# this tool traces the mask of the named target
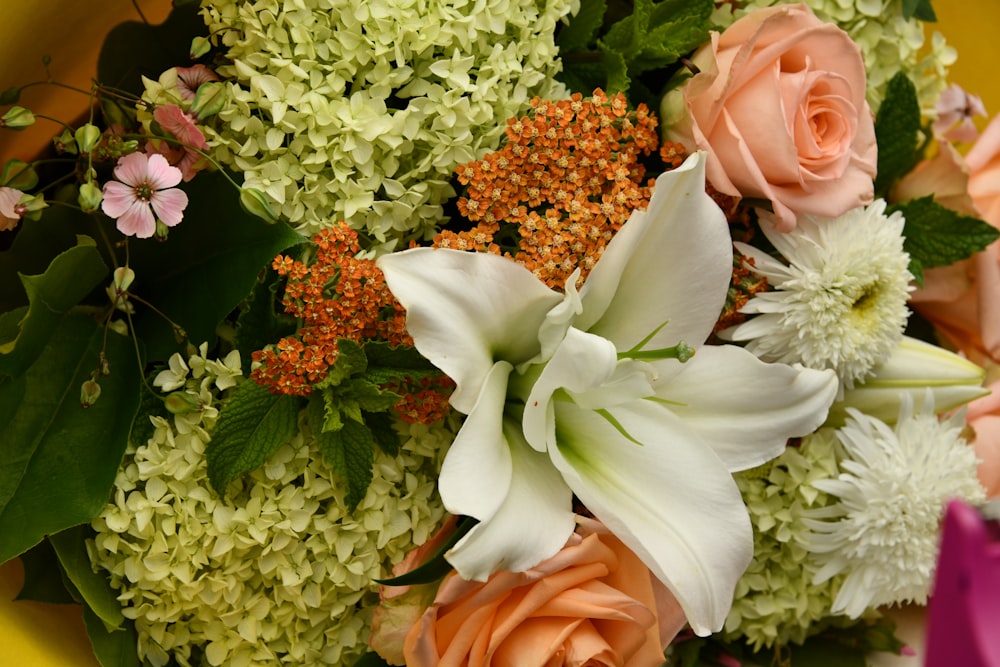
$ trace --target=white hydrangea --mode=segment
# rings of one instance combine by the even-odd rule
[[[390,249],[404,238],[428,237],[443,217],[442,203],[455,194],[449,182],[454,168],[497,147],[507,118],[523,111],[533,95],[562,96],[566,91],[552,79],[561,67],[553,35],[560,20],[579,7],[579,0],[372,0],[361,3],[347,0],[202,0],[202,12],[209,30],[225,48],[230,64],[218,70],[230,81],[230,105],[219,114],[223,125],[209,140],[219,161],[243,174],[245,185],[266,192],[283,215],[308,235],[343,219]]]
[[[935,31],[932,36],[931,49],[925,49],[924,24],[916,19],[904,20],[902,12],[904,0],[804,0],[820,20],[836,23],[860,46],[867,74],[868,101],[873,111],[877,111],[884,97],[888,81],[899,71],[905,72],[915,82],[922,111],[926,117],[934,117],[937,99],[947,84],[947,71],[957,58],[956,50],[946,44],[943,36]],[[713,17],[722,27],[726,27],[735,19],[755,9],[803,0],[740,0],[736,3],[740,8],[734,12],[717,11]]]
[[[169,418],[153,417],[154,435],[145,443],[131,444],[116,481],[111,501],[92,525],[97,535],[90,546],[93,565],[108,572],[128,618],[135,619],[141,657],[153,665],[226,665],[230,667],[284,664],[350,664],[366,651],[370,613],[379,600],[374,578],[386,576],[408,551],[428,538],[445,515],[434,486],[441,459],[458,425],[397,425],[402,445],[395,458],[376,452],[373,483],[356,510],[345,507],[343,486],[311,442],[304,422],[298,434],[261,467],[231,486],[228,500],[221,500],[209,486],[204,453],[218,413],[220,391],[238,375],[239,356],[215,362],[204,358],[204,348],[185,362],[176,356],[156,380],[159,385],[190,396],[190,404],[201,407]]]

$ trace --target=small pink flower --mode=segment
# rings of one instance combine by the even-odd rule
[[[188,182],[207,164],[200,152],[207,150],[208,145],[204,135],[192,118],[177,105],[161,105],[154,110],[153,117],[159,125],[184,145],[176,146],[160,140],[152,141],[147,144],[147,152],[156,152],[166,157],[169,163],[180,169],[184,181]]]
[[[971,142],[976,140],[979,134],[973,120],[977,116],[986,116],[987,112],[981,98],[967,92],[957,84],[952,84],[940,95],[936,107],[938,117],[932,127],[934,135],[940,139],[945,139],[958,142]]]
[[[18,207],[22,193],[17,189],[6,187],[0,187],[0,231],[6,231],[14,229],[20,221],[21,216]]]
[[[151,237],[155,231],[157,218],[170,227],[177,225],[183,217],[183,211],[188,202],[187,193],[173,188],[181,182],[181,171],[170,165],[162,155],[154,154],[132,153],[120,158],[114,170],[115,181],[110,181],[104,185],[102,207],[104,213],[117,220],[117,227],[124,234],[141,238]]]
[[[204,83],[212,81],[219,81],[220,79],[216,73],[205,65],[197,64],[191,67],[180,67],[176,68],[178,78],[177,85],[181,95],[185,100],[189,102],[194,99],[197,89]]]

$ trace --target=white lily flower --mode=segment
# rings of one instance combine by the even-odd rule
[[[678,598],[694,631],[703,636],[722,629],[737,581],[753,556],[752,532],[747,512],[731,472],[760,464],[782,452],[788,438],[807,434],[823,423],[838,386],[835,373],[763,362],[739,347],[703,346],[723,306],[731,275],[732,247],[724,215],[705,193],[703,154],[658,178],[648,211],[636,211],[609,244],[578,293],[572,275],[563,294],[552,291],[519,264],[495,255],[423,247],[383,256],[377,261],[393,293],[407,311],[407,327],[419,351],[457,383],[451,405],[468,416],[444,461],[438,487],[449,512],[475,517],[479,523],[447,554],[461,577],[482,581],[498,569],[525,570],[557,552],[573,530],[573,494],[635,552]]]

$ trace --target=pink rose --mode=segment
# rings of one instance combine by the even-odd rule
[[[989,360],[1000,363],[1000,240],[970,258],[946,267],[926,270],[924,288],[913,294],[912,301],[914,308],[927,319],[958,349],[975,362],[984,365]],[[969,213],[980,216],[987,222],[1000,229],[1000,116],[994,118],[965,158],[968,180],[967,190],[975,209]]]
[[[757,10],[736,21],[723,34],[713,33],[711,43],[699,49],[691,59],[699,71],[682,90],[688,117],[667,130],[668,139],[708,152],[707,175],[711,185],[726,195],[770,200],[781,232],[793,230],[799,213],[831,218],[873,201],[877,154],[872,113],[866,101],[866,73],[859,49],[840,27],[821,21],[802,3]],[[675,114],[663,112],[668,121]]]
[[[433,604],[408,633],[404,653],[408,667],[484,667],[488,666],[507,667],[538,665],[655,667],[663,663],[663,649],[686,622],[675,599],[636,556],[598,522],[580,518],[578,530],[559,553],[530,570],[521,573],[497,572],[485,583],[465,581],[452,572],[443,581]]]
[[[1000,496],[1000,380],[996,380],[988,386],[992,393],[974,401],[968,405],[966,416],[970,427],[974,432],[971,442],[980,461],[977,471],[980,482],[986,490],[987,499]]]

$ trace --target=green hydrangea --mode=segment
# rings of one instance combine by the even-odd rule
[[[209,363],[202,352],[185,362],[177,355],[155,382],[166,391],[185,393],[190,400],[177,403],[202,407],[170,418],[151,417],[154,432],[147,442],[130,445],[115,483],[112,500],[92,525],[97,534],[90,546],[93,564],[109,573],[127,617],[135,620],[141,658],[158,667],[175,660],[179,665],[350,665],[367,650],[370,614],[380,599],[373,578],[386,577],[405,554],[430,536],[446,514],[434,487],[441,460],[458,424],[397,425],[402,447],[396,457],[376,453],[373,482],[358,508],[347,511],[343,486],[313,445],[304,420],[298,434],[258,469],[230,487],[228,500],[221,500],[210,488],[204,455],[225,389],[234,385],[239,371],[239,357]]]
[[[230,104],[220,113],[221,124],[210,140],[216,159],[243,174],[245,185],[265,192],[286,218],[309,235],[342,219],[391,250],[407,238],[429,237],[443,218],[442,203],[454,195],[450,182],[454,168],[497,147],[507,118],[522,113],[533,95],[562,96],[565,90],[552,79],[561,67],[553,37],[560,20],[579,7],[579,0],[366,0],[201,0],[206,26],[224,48],[229,63],[218,71],[229,80]]]
[[[806,437],[799,447],[790,447],[779,457],[761,467],[735,475],[749,512],[754,529],[754,559],[737,585],[732,608],[724,628],[724,639],[745,641],[755,649],[801,642],[824,626],[821,622],[827,618],[843,577],[836,577],[818,585],[811,582],[819,567],[802,542],[809,531],[803,521],[805,511],[828,506],[834,500],[811,484],[817,480],[835,478],[838,472],[836,455],[837,439],[831,430],[823,430]]]
[[[903,19],[903,0],[804,0],[820,20],[838,24],[860,46],[868,78],[868,101],[873,111],[877,111],[883,99],[888,82],[899,71],[905,72],[914,82],[918,91],[918,98],[925,116],[934,118],[937,99],[946,86],[948,69],[957,59],[957,51],[946,44],[943,36],[936,32],[932,35],[930,49],[925,48],[924,25],[918,19]],[[800,0],[739,0],[736,12],[717,11],[714,17],[724,28],[737,17],[757,8],[804,1]]]

